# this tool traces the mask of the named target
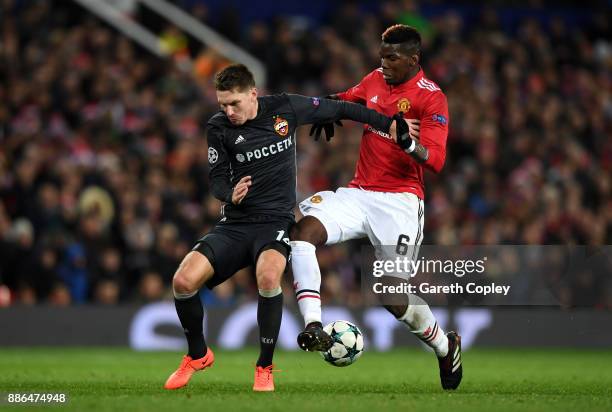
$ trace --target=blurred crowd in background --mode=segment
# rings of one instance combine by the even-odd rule
[[[221,203],[209,194],[205,123],[218,109],[211,76],[227,62],[212,50],[192,47],[193,40],[172,26],[164,27],[163,42],[175,54],[173,59],[158,59],[71,2],[22,2],[0,0],[0,269],[0,301],[23,304],[45,303],[54,304],[148,302],[171,297],[171,280],[175,269],[198,237],[207,232],[219,218]],[[425,244],[454,245],[561,244],[612,245],[612,20],[609,13],[593,13],[590,24],[577,27],[551,15],[548,20],[525,18],[511,30],[503,29],[496,9],[483,8],[476,23],[466,24],[461,15],[450,10],[433,17],[423,17],[413,1],[383,1],[375,12],[363,10],[359,2],[338,2],[322,23],[286,15],[241,26],[231,12],[218,30],[263,61],[268,70],[267,94],[282,91],[321,96],[347,89],[379,65],[378,48],[383,29],[398,22],[415,25],[424,35],[423,66],[428,78],[438,83],[449,99],[450,121],[446,166],[441,174],[426,176]],[[331,142],[313,142],[306,126],[298,132],[298,201],[317,191],[345,186],[354,174],[362,128],[347,121]],[[317,250],[323,276],[323,302],[359,306],[360,248],[368,241],[354,241]],[[611,273],[592,271],[574,280],[581,288],[568,287],[560,297],[562,304],[612,308]],[[213,291],[202,291],[205,304],[223,306],[255,298],[256,290],[249,268]],[[188,11],[205,23],[211,16],[201,3]],[[291,305],[291,278],[288,273],[284,290]],[[184,55],[192,57],[193,65],[180,64]]]

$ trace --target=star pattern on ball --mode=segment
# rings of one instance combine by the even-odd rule
[[[321,352],[322,357],[329,363],[335,366],[342,367],[350,365],[356,361],[362,355],[363,349],[363,339],[362,334],[358,327],[347,321],[340,320],[332,322],[323,328],[332,338],[334,342],[332,348],[325,352]]]
[[[347,350],[348,354],[347,357],[350,357],[352,361],[361,351],[355,348],[355,346],[351,348],[348,348],[347,346]]]

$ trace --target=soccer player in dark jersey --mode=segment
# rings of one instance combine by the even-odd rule
[[[320,273],[315,253],[316,247],[325,244],[333,244],[355,238],[368,237],[374,246],[395,245],[409,251],[412,261],[416,260],[419,247],[423,238],[424,211],[424,170],[439,173],[445,163],[449,118],[446,97],[438,85],[426,78],[420,65],[421,51],[421,37],[417,30],[405,25],[393,25],[383,33],[380,48],[381,66],[364,77],[359,84],[329,98],[359,103],[389,116],[401,111],[406,119],[418,119],[420,126],[417,136],[402,134],[399,141],[373,125],[365,125],[355,175],[347,188],[318,193],[299,204],[304,217],[291,230],[292,264],[298,302],[306,325],[305,329],[298,337],[298,343],[304,350],[324,350],[331,346],[331,338],[323,331],[321,322]],[[403,303],[384,304],[386,308],[418,338],[433,349],[437,356],[442,387],[446,389],[456,389],[462,380],[461,337],[454,332],[444,333],[426,302],[417,295],[407,294]],[[319,126],[318,134],[322,129],[333,134],[333,123]]]
[[[188,350],[179,367],[167,380],[164,388],[175,389],[185,386],[195,372],[211,366],[214,361],[213,351],[206,345],[202,331],[203,309],[198,292],[203,285],[212,288],[226,280],[242,267],[254,266],[259,295],[257,316],[260,336],[260,354],[256,364],[253,391],[273,391],[272,359],[281,323],[282,305],[281,277],[284,272],[290,247],[288,234],[290,226],[294,221],[293,209],[296,202],[296,128],[304,124],[349,119],[368,124],[393,135],[408,133],[408,125],[401,119],[394,119],[354,103],[329,100],[286,94],[258,97],[252,73],[243,65],[231,65],[216,74],[215,85],[221,110],[208,121],[207,130],[211,190],[215,197],[225,202],[223,217],[210,233],[199,239],[191,252],[187,254],[172,278],[176,309],[188,343]]]

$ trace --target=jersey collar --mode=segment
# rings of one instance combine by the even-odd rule
[[[258,106],[256,115],[254,119],[250,119],[253,120],[258,119],[263,112],[265,108],[264,98],[263,100],[261,97],[257,97]]]
[[[393,89],[402,88],[409,88],[415,85],[420,79],[424,77],[424,73],[422,67],[419,67],[419,71],[411,78],[406,81],[405,82],[398,85],[391,85],[389,86]]]

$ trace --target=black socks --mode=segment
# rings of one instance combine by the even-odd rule
[[[186,299],[177,299],[175,296],[175,307],[186,337],[188,344],[188,355],[193,359],[198,359],[203,357],[207,353],[207,348],[203,334],[203,307],[200,298],[199,293],[196,294]]]
[[[281,323],[283,306],[283,296],[279,289],[279,293],[271,297],[265,297],[260,294],[258,298],[258,310],[257,317],[260,335],[260,355],[256,366],[266,367],[272,365],[273,354],[278,337]]]

